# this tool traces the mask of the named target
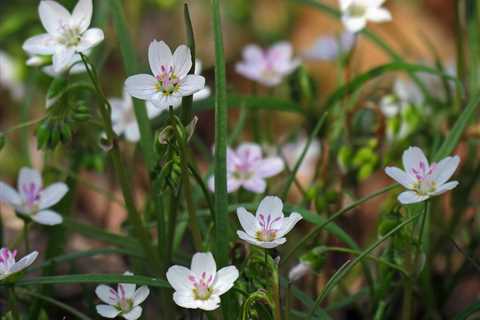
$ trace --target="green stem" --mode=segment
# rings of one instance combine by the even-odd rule
[[[280,292],[279,280],[278,267],[275,263],[273,263],[272,286],[272,295],[274,306],[274,319],[277,320],[282,320],[281,313]]]
[[[25,248],[27,254],[30,250],[29,239],[29,232],[30,222],[26,221],[24,221],[24,227],[23,225],[24,232],[24,236]]]
[[[14,286],[9,286],[8,289],[8,302],[9,308],[11,312],[13,317],[15,320],[19,320],[21,319],[20,317],[19,310],[17,305],[17,301],[16,297],[15,290]]]
[[[230,237],[228,218],[228,202],[226,168],[226,162],[227,140],[228,135],[227,126],[227,106],[226,83],[226,72],[220,10],[220,4],[219,0],[211,0],[211,7],[212,21],[215,44],[215,162],[214,160],[215,170],[214,174],[215,180],[215,251],[217,262],[220,268],[226,266],[229,261],[229,235]],[[235,307],[233,298],[229,292],[222,301],[222,309],[225,319],[231,319]]]
[[[325,222],[318,226],[314,228],[306,235],[299,241],[296,244],[284,257],[281,261],[281,265],[285,265],[289,260],[297,251],[303,247],[306,242],[312,239],[327,225],[336,219],[340,216],[346,213],[369,200],[385,193],[392,190],[398,186],[398,184],[394,184],[386,187],[385,188],[366,196],[354,202],[348,206],[342,209],[328,218]]]
[[[110,114],[111,107],[109,101],[105,96],[102,89],[99,84],[97,76],[93,67],[88,61],[88,59],[85,55],[80,54],[89,76],[94,86],[99,97],[103,101],[100,105],[100,111],[108,139],[112,146],[110,153],[113,163],[114,168],[119,180],[126,207],[128,214],[128,220],[133,226],[135,235],[139,240],[145,252],[146,256],[151,257],[154,269],[158,271],[161,270],[161,266],[158,256],[153,247],[151,239],[147,229],[144,227],[143,222],[136,208],[133,196],[132,187],[130,183],[131,179],[125,169],[125,164],[121,157],[121,153],[117,139],[113,129]]]

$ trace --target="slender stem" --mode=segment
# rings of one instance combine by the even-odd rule
[[[8,300],[9,308],[11,312],[14,319],[16,320],[20,320],[20,316],[17,304],[16,293],[15,295],[15,290],[14,286],[9,286],[8,289]]]
[[[288,282],[286,294],[285,309],[284,318],[285,320],[289,320],[290,309],[291,305],[292,294],[291,290],[292,284],[289,282]]]
[[[280,289],[279,282],[278,265],[274,264],[272,275],[272,294],[274,305],[274,319],[277,320],[282,320],[281,313]]]
[[[173,250],[175,234],[176,218],[177,220],[178,202],[179,194],[172,190],[170,197],[169,210],[168,224],[167,231],[167,242],[166,263],[169,264],[171,263],[173,255]]]
[[[143,224],[143,222],[135,206],[131,183],[130,184],[131,179],[125,169],[124,161],[122,160],[119,145],[114,132],[110,115],[111,107],[109,101],[105,96],[102,89],[99,84],[97,76],[93,67],[88,61],[88,59],[85,55],[80,54],[82,60],[86,68],[88,74],[96,90],[99,97],[102,101],[100,111],[108,139],[112,145],[110,152],[113,162],[114,168],[119,180],[128,214],[128,219],[133,225],[136,236],[140,241],[147,257],[151,257],[154,268],[157,272],[161,270],[161,264],[158,258],[158,256],[152,245],[151,237]]]

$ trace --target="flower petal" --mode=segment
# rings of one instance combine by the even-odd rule
[[[193,273],[199,277],[205,272],[208,275],[215,275],[217,270],[216,263],[214,258],[211,252],[199,252],[195,254],[194,255],[191,262],[191,268],[190,268]]]
[[[233,287],[235,282],[239,278],[239,273],[238,269],[234,266],[228,266],[223,268],[218,271],[215,277],[215,281],[213,285],[214,293],[218,295],[222,295]]]
[[[256,215],[258,221],[258,219],[260,214],[267,215],[271,215],[271,219],[272,221],[279,217],[283,219],[284,215],[282,211],[283,209],[283,204],[282,200],[278,197],[274,196],[266,196],[260,203],[257,210]]]
[[[253,214],[249,212],[248,212],[244,207],[237,208],[237,216],[242,227],[246,233],[253,237],[256,235],[257,227],[257,220]]]
[[[264,58],[264,54],[263,50],[259,46],[252,44],[250,44],[245,47],[242,53],[243,59],[247,62],[251,63],[252,62],[263,62]]]
[[[256,193],[261,193],[265,192],[267,186],[265,180],[261,178],[255,177],[243,182],[242,185],[246,190]]]
[[[65,195],[69,189],[65,183],[59,182],[60,183],[55,183],[46,188],[40,192],[39,208],[40,210],[49,208],[58,203]]]
[[[433,193],[430,195],[439,195],[451,190],[458,186],[459,182],[457,181],[452,181],[447,183],[446,183],[439,186],[437,190]]]
[[[114,307],[110,305],[97,305],[96,308],[97,313],[103,317],[112,319],[118,316],[121,312],[121,311]]]
[[[125,83],[125,90],[132,96],[139,99],[146,100],[152,100],[154,95],[156,95],[157,91],[157,84],[158,82],[155,77],[147,74],[139,74],[128,77]]]
[[[367,21],[364,17],[358,17],[342,16],[342,21],[347,30],[354,33],[358,32],[365,28]]]
[[[183,96],[187,96],[192,95],[197,92],[201,90],[205,87],[205,79],[203,76],[193,75],[188,75],[179,83],[178,93]]]
[[[162,111],[167,110],[168,110],[171,105],[173,108],[177,108],[181,105],[182,97],[180,96],[168,95],[164,95],[160,93],[153,97],[155,98],[150,100],[155,107]]]
[[[128,124],[125,129],[125,138],[129,141],[133,143],[135,143],[139,141],[140,139],[140,133],[138,124],[135,122]]]
[[[73,60],[75,54],[75,50],[74,48],[66,47],[59,47],[55,52],[52,57],[53,67],[54,71],[57,73],[63,72],[65,70],[70,66]]]
[[[148,52],[148,56],[150,67],[152,72],[155,76],[159,75],[163,73],[162,68],[167,71],[172,66],[173,60],[172,52],[167,44],[163,41],[153,40],[149,46]]]
[[[260,241],[250,236],[246,233],[242,231],[237,231],[237,236],[238,234],[239,238],[253,245],[264,248],[269,249],[274,248],[286,242],[286,238],[280,238],[275,240],[271,242]]]
[[[31,216],[32,220],[40,224],[45,225],[51,226],[55,225],[60,224],[64,221],[63,220],[62,216],[55,212],[50,210],[43,210]]]
[[[22,202],[22,200],[19,193],[14,189],[8,185],[2,182],[0,182],[0,202],[3,202],[15,207],[16,206],[20,206]]]
[[[386,167],[385,169],[385,173],[390,177],[402,185],[406,188],[409,189],[413,188],[413,186],[416,182],[411,175],[408,174],[402,170],[398,168],[394,167]]]
[[[255,172],[258,177],[265,178],[271,177],[279,173],[284,170],[284,163],[282,159],[278,157],[271,157],[273,158],[269,158],[261,160],[257,167]]]
[[[415,176],[414,172],[413,174],[413,169],[418,169],[421,162],[422,163],[423,162],[427,168],[429,163],[425,155],[421,149],[417,147],[410,147],[406,150],[405,150],[402,156],[403,166],[404,164],[404,170],[409,174],[413,176]]]
[[[36,251],[34,251],[29,254],[21,259],[12,266],[10,271],[12,272],[10,273],[15,273],[23,270],[27,268],[35,261],[38,256],[39,253]]]
[[[149,295],[150,293],[148,286],[141,286],[140,288],[136,290],[133,300],[134,305],[138,305],[144,302]]]
[[[82,36],[81,40],[76,49],[77,52],[81,52],[84,53],[90,49],[96,46],[101,42],[104,40],[104,33],[101,29],[97,28],[93,28],[88,30],[82,35]]]
[[[293,228],[299,221],[303,219],[303,218],[299,213],[295,212],[294,212],[290,214],[290,216],[283,219],[283,223],[281,228],[278,232],[277,234],[277,238],[281,238],[293,229]]]
[[[201,300],[197,301],[197,308],[207,311],[212,311],[218,309],[220,306],[220,298],[216,295],[211,295],[209,299],[207,300]]]
[[[189,72],[192,66],[192,64],[191,53],[190,48],[185,45],[180,45],[175,51],[173,55],[173,64],[174,72],[177,77],[181,79],[185,77]]]
[[[450,179],[453,174],[457,168],[460,162],[460,158],[457,156],[453,156],[455,157],[448,157],[442,160],[435,166],[433,171],[432,174],[432,179],[434,179],[438,186],[443,184]]]
[[[142,307],[138,306],[135,306],[130,312],[122,314],[121,316],[125,319],[128,320],[135,320],[141,317],[142,311]]]
[[[33,186],[38,189],[41,189],[43,184],[41,175],[40,174],[37,170],[25,167],[23,167],[20,171],[18,178],[18,185],[17,187],[21,195],[25,196],[23,190],[24,186],[27,187]]]
[[[417,192],[411,191],[403,191],[398,197],[398,201],[403,204],[409,204],[421,202],[429,198],[429,196],[421,196],[416,193]]]
[[[170,285],[177,291],[192,291],[193,286],[188,277],[192,275],[192,271],[187,268],[182,266],[174,265],[169,268],[166,274],[167,279]]]
[[[236,155],[238,159],[238,160],[241,164],[254,162],[260,160],[262,157],[262,151],[261,147],[257,144],[253,143],[243,143],[237,147],[236,151]]]
[[[197,307],[197,302],[194,298],[192,289],[189,291],[178,291],[174,292],[173,297],[174,302],[179,306],[185,308],[192,309],[196,309]]]
[[[126,299],[131,299],[134,297],[136,288],[136,284],[128,283],[122,283],[118,284],[117,292],[122,293]],[[123,275],[133,275],[130,273],[126,274]]]
[[[90,25],[93,12],[92,0],[79,0],[74,9],[72,13],[71,26],[73,27],[77,27],[81,33],[87,30]]]
[[[62,31],[65,25],[68,25],[71,19],[71,15],[65,8],[55,1],[45,0],[40,1],[39,10],[39,16],[42,24],[49,34],[53,35],[59,35]]]
[[[105,285],[101,284],[103,285],[98,285],[95,290],[95,292],[98,298],[104,303],[112,305],[117,304],[118,300],[117,293],[112,287]]]
[[[371,21],[374,22],[379,22],[377,23],[390,21],[392,20],[392,16],[388,9],[381,8],[368,8],[366,14],[366,18]]]
[[[30,55],[50,55],[55,53],[56,47],[55,48],[56,41],[50,34],[46,33],[28,38],[23,44],[22,48]]]

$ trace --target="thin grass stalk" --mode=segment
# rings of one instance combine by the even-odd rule
[[[215,161],[214,159],[215,170],[214,174],[215,178],[215,247],[216,260],[220,268],[227,265],[229,260],[229,241],[228,206],[226,158],[228,133],[227,130],[227,105],[226,82],[226,73],[220,11],[220,0],[211,0],[211,6],[212,20],[215,44]],[[222,310],[225,319],[231,319],[234,307],[234,302],[230,293],[227,293],[222,300]]]

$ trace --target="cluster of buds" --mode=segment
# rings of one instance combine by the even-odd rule
[[[198,121],[196,115],[188,125],[184,125],[178,117],[170,110],[170,124],[165,127],[156,134],[155,143],[157,154],[161,156],[157,169],[154,173],[156,175],[155,179],[163,184],[168,186],[173,190],[177,190],[180,182],[181,172],[181,162],[185,152],[185,147],[189,142],[192,137]]]

